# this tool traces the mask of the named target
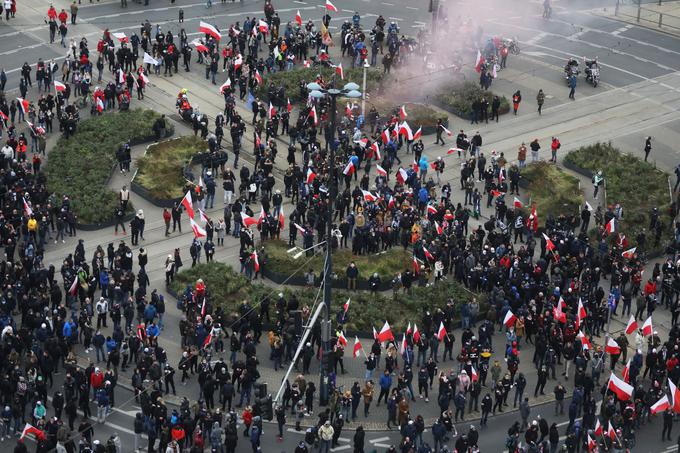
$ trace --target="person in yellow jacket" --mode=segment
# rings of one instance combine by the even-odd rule
[[[27,223],[27,227],[29,234],[31,238],[34,242],[37,242],[38,222],[32,214]]]

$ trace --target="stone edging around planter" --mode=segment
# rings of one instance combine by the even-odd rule
[[[580,167],[570,162],[565,158],[562,162],[563,167],[574,172],[586,177],[591,178],[593,177],[593,173],[591,170]]]
[[[272,271],[264,264],[261,274],[266,278],[277,284],[284,284],[292,286],[306,286],[306,280],[304,276],[289,276]],[[347,278],[340,278],[334,279],[332,283],[332,288],[336,289],[347,290]],[[364,279],[357,279],[357,290],[370,291],[368,280]],[[378,287],[378,291],[383,292],[391,289],[391,278],[388,282],[381,279],[381,283]]]

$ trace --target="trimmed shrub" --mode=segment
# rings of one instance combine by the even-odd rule
[[[556,218],[562,214],[571,216],[579,212],[584,200],[579,184],[578,178],[568,174],[563,170],[555,165],[547,162],[538,162],[530,164],[521,171],[521,176],[527,184],[526,190],[532,203],[536,204],[539,219],[543,224],[549,215]]]
[[[472,105],[474,101],[479,100],[484,96],[490,105],[495,95],[492,91],[482,90],[477,82],[466,81],[464,82],[444,86],[437,94],[437,103],[444,108],[457,115],[468,120],[472,111]],[[501,103],[499,113],[504,114],[510,110],[510,105],[508,99],[504,96],[500,96]]]

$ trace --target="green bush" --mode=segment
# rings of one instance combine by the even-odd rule
[[[360,273],[359,280],[366,280],[374,273],[378,273],[383,282],[391,281],[395,274],[403,271],[411,266],[412,252],[400,247],[396,247],[380,255],[362,255],[356,256],[352,254],[350,249],[336,249],[333,253],[333,264],[334,272],[340,277],[344,277],[346,269],[353,260],[356,264]],[[291,269],[298,268],[306,259],[295,260],[286,252],[290,248],[285,241],[270,240],[263,243],[266,252],[268,269],[279,274],[289,275]],[[307,263],[302,271],[306,272],[312,268],[317,276],[322,272],[325,260],[325,254],[319,252]]]
[[[466,119],[468,119],[472,110],[472,102],[479,100],[483,97],[491,104],[494,96],[494,92],[481,89],[478,83],[467,81],[465,82],[445,85],[437,94],[439,104],[453,113]],[[499,111],[500,114],[508,113],[510,107],[508,99],[504,96],[500,96],[501,105]]]
[[[184,166],[189,163],[194,155],[207,150],[207,142],[199,137],[189,135],[177,139],[165,141],[150,146],[144,156],[137,160],[137,172],[134,180],[148,191],[154,197],[158,199],[171,199],[180,197],[184,194],[186,183],[182,171]]]
[[[521,171],[521,175],[528,185],[526,191],[528,197],[536,206],[540,222],[543,223],[550,214],[555,218],[562,214],[570,216],[579,212],[584,200],[577,178],[568,174],[560,168],[547,162],[537,162],[529,165]],[[511,199],[508,204],[512,203]]]
[[[301,102],[305,102],[307,98],[307,93],[301,93],[300,86],[300,81],[304,80],[305,84],[315,81],[318,74],[321,74],[326,81],[330,81],[335,73],[335,69],[324,66],[310,68],[300,68],[289,71],[282,71],[269,74],[265,76],[263,85],[256,88],[256,94],[259,98],[263,99],[267,98],[267,91],[270,85],[274,85],[277,89],[283,85],[286,95],[293,103]],[[352,81],[361,87],[363,82],[363,68],[348,68],[344,70],[344,81],[336,75],[336,87],[341,88],[346,84]],[[370,92],[380,84],[384,77],[384,73],[378,69],[367,69],[367,92]]]
[[[67,139],[62,137],[50,152],[45,171],[47,178],[49,191],[56,193],[59,198],[67,194],[71,201],[71,205],[80,223],[101,223],[112,219],[118,200],[118,195],[107,188],[107,182],[111,174],[119,146],[127,140],[137,143],[154,139],[153,123],[160,115],[154,111],[137,109],[126,112],[113,113],[90,118],[79,123],[75,135]],[[173,125],[166,121],[167,131],[172,132]],[[132,209],[131,203],[127,206]]]
[[[434,286],[420,288],[414,287],[411,295],[400,293],[393,297],[392,293],[373,296],[366,292],[361,292],[349,294],[344,291],[333,290],[332,313],[331,320],[347,300],[351,298],[350,309],[347,324],[348,329],[371,333],[372,327],[380,328],[385,320],[389,322],[395,333],[404,331],[408,323],[419,322],[424,311],[433,311],[439,307],[443,307],[448,299],[452,299],[458,309],[463,301],[470,301],[476,296],[481,314],[488,309],[485,297],[473,294],[457,283],[445,280]],[[218,262],[207,264],[201,264],[183,271],[176,275],[170,288],[179,294],[189,285],[194,286],[198,278],[203,279],[212,300],[221,303],[226,313],[234,313],[243,301],[247,301],[252,305],[256,305],[267,296],[276,301],[278,292],[282,292],[288,297],[294,294],[302,305],[313,306],[318,290],[282,288],[274,288],[260,284],[253,284],[226,264]]]
[[[401,105],[404,105],[408,116],[406,120],[415,134],[418,128],[422,126],[423,129],[436,127],[438,119],[441,119],[445,124],[448,120],[448,115],[427,105],[419,103],[409,103],[397,105],[393,102],[388,101],[383,98],[378,98],[369,102],[369,105],[374,106],[382,117],[388,118],[393,114],[398,116]]]
[[[619,204],[623,207],[624,217],[619,224],[620,230],[626,234],[631,247],[636,245],[636,236],[641,230],[649,225],[649,215],[652,207],[657,207],[662,215],[661,219],[666,229],[672,226],[669,211],[671,202],[668,183],[668,174],[659,170],[652,165],[631,154],[625,154],[609,143],[602,143],[598,143],[569,152],[565,157],[565,161],[580,168],[596,172],[601,169],[605,178],[606,196],[606,205],[611,206]],[[652,244],[651,235],[648,231],[647,243]]]

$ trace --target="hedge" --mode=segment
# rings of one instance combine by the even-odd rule
[[[158,199],[172,199],[184,196],[186,183],[182,171],[185,165],[190,162],[193,156],[207,150],[207,142],[199,137],[189,135],[183,137],[154,144],[149,146],[144,156],[137,160],[137,172],[134,181],[148,191],[151,196]]]
[[[382,98],[371,100],[368,104],[375,107],[382,117],[389,117],[393,114],[398,115],[401,105],[404,105],[408,116],[406,120],[414,132],[420,127],[425,131],[426,129],[433,130],[437,126],[437,122],[440,118],[446,124],[448,121],[448,114],[442,112],[424,104],[418,103],[407,103],[398,105]]]
[[[48,189],[60,198],[64,195],[68,195],[79,223],[90,224],[103,223],[112,219],[118,202],[118,194],[107,187],[119,146],[126,141],[136,144],[154,139],[153,123],[160,115],[154,111],[137,109],[125,112],[118,112],[90,118],[79,123],[75,135],[68,138],[61,137],[50,152],[45,171],[48,182]],[[172,133],[173,125],[166,120],[167,133]],[[127,209],[132,210],[131,202]]]
[[[537,162],[529,165],[521,170],[521,176],[524,181],[526,196],[536,206],[540,222],[544,223],[548,216],[551,215],[556,218],[562,214],[570,216],[579,212],[584,203],[584,199],[579,184],[578,178],[568,174],[563,170],[555,165],[547,162]]]
[[[631,247],[636,245],[636,237],[640,230],[649,226],[649,216],[652,208],[657,207],[666,230],[671,227],[670,210],[671,201],[669,193],[668,175],[641,159],[630,154],[624,154],[610,143],[598,143],[583,147],[568,153],[564,159],[566,163],[593,173],[602,170],[605,178],[606,188],[606,205],[613,206],[618,203],[623,207],[624,217],[618,224],[617,228],[626,234]],[[653,233],[647,231],[648,252],[653,241]]]
[[[302,94],[299,87],[301,79],[308,83],[316,80],[317,75],[321,74],[326,81],[330,81],[335,73],[335,69],[324,66],[294,69],[289,71],[282,71],[270,73],[264,77],[264,83],[256,88],[256,95],[261,99],[266,99],[268,89],[272,83],[277,89],[283,85],[286,97],[294,103],[306,102],[307,98],[307,94]],[[348,68],[344,70],[344,81],[336,75],[336,87],[341,88],[349,82],[353,82],[359,85],[361,90],[363,79],[363,68]],[[367,92],[370,92],[380,84],[384,78],[384,72],[378,69],[367,69]]]
[[[408,323],[419,322],[424,311],[434,312],[436,308],[443,307],[449,299],[453,299],[458,310],[463,301],[470,301],[476,296],[482,313],[487,311],[486,297],[472,294],[459,284],[443,279],[439,284],[425,287],[413,287],[411,296],[400,291],[396,296],[379,294],[373,297],[367,292],[357,292],[349,294],[344,291],[333,291],[332,320],[350,296],[351,302],[346,325],[347,330],[369,334],[375,326],[378,330],[386,319],[396,333],[404,331]],[[253,284],[226,264],[217,262],[201,264],[178,273],[169,288],[180,295],[188,285],[194,286],[197,279],[201,278],[205,282],[207,291],[212,300],[222,304],[226,313],[236,313],[239,305],[245,300],[255,305],[268,296],[274,303],[279,292],[283,292],[287,298],[294,294],[302,306],[307,305],[312,306],[317,293],[316,289],[304,289],[274,288],[257,283]]]
[[[434,101],[442,107],[463,118],[468,120],[472,109],[472,102],[479,100],[483,97],[491,104],[495,95],[493,92],[481,89],[478,83],[466,81],[443,86],[436,95],[438,100]],[[508,99],[504,96],[500,96],[501,105],[499,111],[500,114],[508,113],[510,107]],[[489,106],[489,116],[491,113]]]

